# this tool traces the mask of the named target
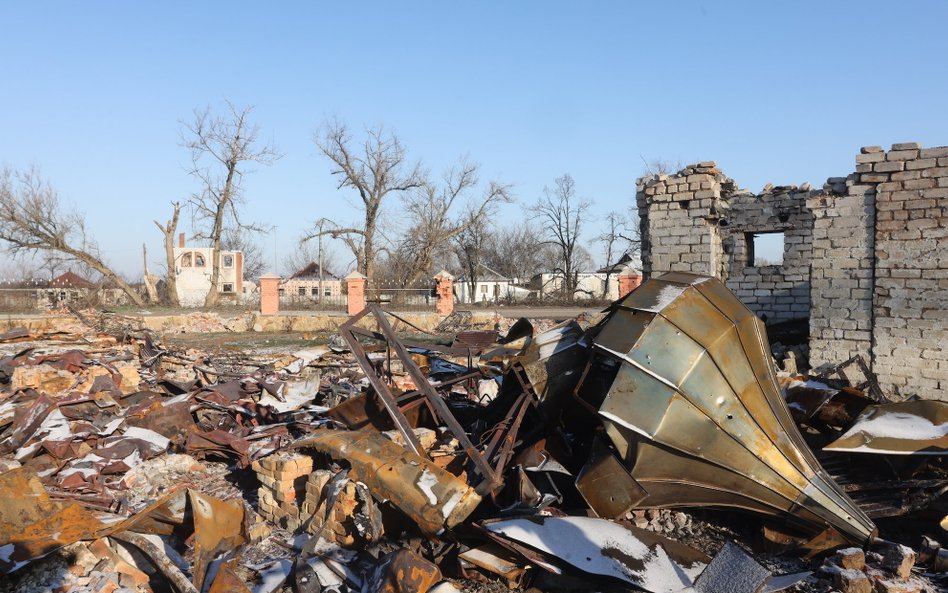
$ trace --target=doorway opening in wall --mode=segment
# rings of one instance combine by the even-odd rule
[[[747,265],[752,267],[779,266],[783,264],[783,260],[785,248],[785,234],[782,230],[772,232],[764,232],[746,233],[745,237],[747,248]]]

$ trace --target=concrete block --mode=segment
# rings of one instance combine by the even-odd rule
[[[874,171],[879,172],[891,172],[902,171],[905,165],[904,161],[892,161],[890,162],[879,162],[874,165]]]
[[[905,169],[909,170],[922,169],[931,167],[935,167],[937,164],[937,159],[933,158],[928,158],[926,159],[918,159],[906,162]]]
[[[932,148],[922,148],[919,153],[920,158],[929,158],[948,157],[948,147],[934,147]]]
[[[867,153],[856,155],[855,161],[857,164],[874,163],[881,162],[885,160],[885,153],[881,152],[875,152],[871,153]]]
[[[919,152],[916,148],[912,150],[893,150],[887,153],[886,154],[886,161],[904,161],[918,158]]]

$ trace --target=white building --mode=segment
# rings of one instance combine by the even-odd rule
[[[504,277],[499,273],[482,264],[478,264],[478,274],[474,284],[474,293],[470,292],[472,288],[468,275],[463,274],[454,281],[455,294],[458,302],[467,304],[478,303],[510,301],[525,298],[530,294],[529,290],[517,286],[508,278]]]
[[[620,276],[630,276],[641,277],[640,262],[628,254],[624,254],[617,262],[596,271],[587,271],[579,272],[577,276],[577,284],[574,293],[574,300],[597,299],[617,300],[620,296]],[[564,279],[562,273],[554,272],[537,274],[531,280],[531,288],[538,299],[563,298],[563,291]]]
[[[564,298],[564,278],[562,273],[554,272],[549,272],[536,275],[531,279],[531,289],[538,299]],[[577,283],[573,298],[579,300],[586,299],[601,298],[606,287],[607,274],[596,272],[580,272],[577,276]]]
[[[215,256],[213,247],[185,247],[185,235],[180,233],[178,247],[174,248],[176,286],[179,303],[186,307],[195,307],[202,306],[211,287],[212,263]],[[243,269],[243,254],[239,251],[221,251],[219,255],[220,259],[220,273],[218,285],[222,302],[230,302],[239,303],[243,301],[244,290]]]
[[[632,255],[626,253],[614,264],[609,265],[597,270],[597,273],[608,275],[606,297],[607,300],[613,301],[618,299],[626,294],[630,287],[638,286],[641,282],[641,259],[636,255]],[[630,276],[638,279],[624,287],[620,287],[621,282],[618,278],[622,276]]]
[[[344,301],[342,283],[341,279],[325,269],[320,273],[319,264],[312,262],[280,283],[279,290],[281,302],[319,302],[338,303]]]

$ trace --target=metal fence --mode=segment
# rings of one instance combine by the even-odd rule
[[[434,310],[437,300],[432,287],[418,288],[410,288],[366,287],[366,302],[378,304],[384,309],[395,310]]]
[[[287,294],[279,296],[280,308],[284,310],[310,310],[343,311],[346,309],[347,301],[347,295],[332,295],[328,296]]]
[[[34,312],[41,309],[47,301],[46,297],[41,298],[41,294],[39,290],[32,288],[0,288],[0,311],[5,312]]]

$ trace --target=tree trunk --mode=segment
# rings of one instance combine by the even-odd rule
[[[149,274],[147,262],[147,246],[143,242],[143,282],[148,299],[148,303],[152,305],[158,303],[158,297],[157,290],[150,274]]]
[[[173,214],[171,220],[164,226],[158,223],[158,221],[153,221],[163,234],[166,260],[166,292],[165,299],[167,304],[173,307],[179,307],[179,301],[177,293],[176,282],[177,273],[174,252],[174,240],[180,213],[180,203],[175,202],[173,205]]]
[[[368,285],[373,285],[374,263],[374,236],[376,223],[374,219],[370,222],[367,217],[363,247],[363,259],[361,272],[366,276]]]

